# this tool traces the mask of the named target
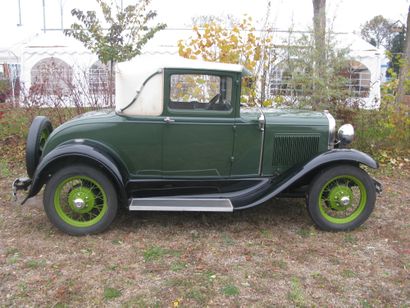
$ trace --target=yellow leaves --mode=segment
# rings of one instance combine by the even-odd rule
[[[234,44],[238,44],[239,41],[237,36],[233,35],[231,35],[230,38],[231,42],[236,43]]]
[[[252,44],[252,45],[256,43],[256,38],[254,34],[252,33],[248,33],[248,44]]]
[[[178,44],[180,55],[187,58],[201,58],[206,61],[214,61],[226,63],[237,63],[241,64],[251,71],[253,71],[259,63],[261,68],[266,68],[265,62],[267,62],[272,40],[271,33],[264,34],[262,38],[257,34],[251,17],[246,15],[241,21],[234,22],[229,29],[224,23],[217,23],[214,21],[204,24],[201,29],[197,25],[193,27],[193,35],[187,40]],[[255,88],[256,82],[252,89],[247,90],[247,99],[248,103],[253,104],[256,96]]]
[[[246,15],[242,21],[232,25],[231,29],[227,28],[222,24],[218,24],[214,21],[204,24],[201,30],[196,24],[193,28],[194,34],[191,38],[184,42],[180,41],[178,45],[180,55],[187,58],[195,58],[199,57],[205,60],[229,63],[241,63],[247,68],[251,70],[255,67],[257,62],[263,60],[266,52],[263,53],[264,43],[271,41],[269,35],[262,39],[256,36],[251,17]]]
[[[180,299],[175,299],[172,303],[172,307],[175,308],[179,307],[182,300]]]
[[[259,45],[257,45],[254,52],[254,59],[255,61],[259,61],[261,58],[261,46]]]

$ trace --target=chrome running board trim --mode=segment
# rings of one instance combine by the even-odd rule
[[[210,212],[233,212],[233,207],[231,202],[229,199],[213,198],[205,198],[201,199],[195,198],[163,198],[156,197],[152,198],[132,198],[129,208],[130,211],[177,211]]]

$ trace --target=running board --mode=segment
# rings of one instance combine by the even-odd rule
[[[129,211],[177,211],[210,212],[233,212],[233,207],[231,202],[229,199],[207,198],[200,199],[196,198],[133,198],[129,207]]]

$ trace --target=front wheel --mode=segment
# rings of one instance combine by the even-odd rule
[[[47,215],[51,222],[63,232],[73,235],[78,235],[93,234],[101,232],[107,229],[116,216],[118,206],[117,193],[111,181],[103,172],[96,168],[85,165],[76,165],[63,168],[54,174],[47,184],[44,194],[44,208]]]
[[[330,231],[342,231],[355,229],[366,221],[374,208],[376,197],[376,191],[373,181],[367,173],[361,169],[357,167],[349,165],[343,165],[329,168],[315,177],[310,187],[309,191],[307,208],[312,220],[322,229]]]

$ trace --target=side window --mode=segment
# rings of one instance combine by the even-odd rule
[[[229,111],[232,109],[231,101],[232,95],[232,78],[224,76],[197,74],[173,74],[170,78],[170,87],[169,108],[179,110],[206,110]]]

